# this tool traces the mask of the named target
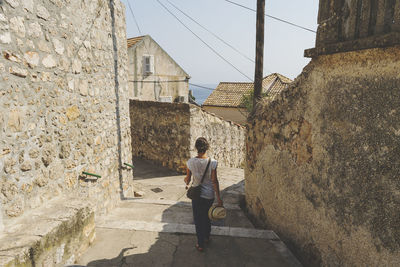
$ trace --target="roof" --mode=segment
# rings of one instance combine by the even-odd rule
[[[249,94],[254,88],[254,84],[249,82],[221,82],[217,87],[206,100],[203,104],[203,106],[209,106],[232,107],[242,107],[241,103],[243,95]],[[278,94],[290,84],[292,80],[278,73],[274,73],[264,77],[262,85],[263,85],[263,93],[267,93],[269,97],[273,97]]]
[[[128,48],[133,46],[137,43],[141,41],[144,37],[147,37],[145,36],[138,36],[140,37],[135,37],[127,39],[127,44]]]

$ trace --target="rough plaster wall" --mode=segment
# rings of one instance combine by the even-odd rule
[[[145,38],[142,43],[128,49],[128,53],[130,62],[129,73],[130,80],[147,81],[180,81],[186,79],[186,75],[171,57],[156,43],[148,38]],[[141,100],[150,101],[157,100],[155,94],[159,92],[159,96],[172,96],[173,101],[179,96],[186,96],[186,103],[189,90],[188,82],[172,82],[150,83],[138,83],[136,83],[137,89],[137,93],[136,98]],[[143,74],[143,55],[154,55],[154,69],[155,73],[147,76]],[[130,85],[130,90],[134,92],[135,83],[131,82]]]
[[[277,231],[303,262],[308,266],[400,266],[400,182],[399,178],[400,162],[400,77],[398,72],[400,65],[400,47],[375,49],[319,57],[313,60],[296,80],[294,86],[283,92],[280,99],[258,106],[256,114],[250,122],[250,129],[247,137],[246,198],[249,211],[260,223]]]
[[[206,111],[210,113],[212,113],[224,119],[224,120],[231,121],[244,125],[247,123],[247,110],[243,108],[239,109],[240,108],[219,107],[209,106],[203,106],[202,108]]]
[[[209,140],[211,147],[209,154],[218,160],[222,166],[238,167],[242,167],[244,155],[244,146],[245,128],[219,118],[203,111],[199,108],[192,105],[180,103],[164,103],[148,101],[143,101],[131,100],[130,103],[132,129],[132,150],[134,156],[142,157],[159,163],[172,169],[182,172],[186,172],[186,163],[189,158],[196,155],[194,147],[195,141],[200,136],[206,137]]]
[[[209,155],[218,160],[220,165],[225,166],[239,168],[243,168],[245,149],[244,145],[245,135],[245,128],[234,123],[226,121],[216,116],[206,112],[195,106],[191,106],[190,113],[191,119],[190,126],[191,124],[190,133],[190,151],[192,157],[197,155],[197,151],[194,146],[195,142],[198,137],[204,137],[209,141],[210,145]]]
[[[119,199],[118,146],[118,134],[116,114],[117,98],[116,93],[112,22],[109,1],[101,0],[66,1],[54,0],[9,0],[0,2],[0,40],[1,46],[0,69],[0,108],[0,197],[6,217],[20,216],[27,209],[40,206],[42,202],[60,195],[72,194],[95,201],[100,210],[112,206],[112,202]],[[120,129],[122,138],[121,150],[122,160],[130,163],[131,155],[129,117],[129,105],[127,97],[127,51],[126,47],[125,10],[120,1],[116,0],[115,13],[115,31],[118,65]],[[103,175],[98,181],[89,183],[78,179],[83,170]],[[125,179],[129,177],[130,173],[123,173]]]

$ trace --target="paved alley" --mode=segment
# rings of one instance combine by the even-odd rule
[[[243,170],[219,167],[218,173],[224,204],[228,211],[227,217],[224,221],[214,222],[211,241],[202,254],[194,248],[196,241],[192,215],[191,204],[185,195],[184,176],[155,165],[150,162],[136,159],[134,173],[135,184],[146,194],[141,198],[129,198],[123,201],[105,217],[96,218],[96,240],[75,266],[111,267],[116,266],[279,266],[301,266],[273,231],[255,229],[240,208],[239,203],[244,193]]]

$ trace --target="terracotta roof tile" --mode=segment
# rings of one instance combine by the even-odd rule
[[[203,106],[210,106],[233,107],[241,107],[241,103],[243,95],[249,94],[253,90],[254,86],[253,83],[225,82],[221,82],[217,87],[206,100],[203,104]],[[292,80],[280,74],[275,73],[267,76],[263,79],[263,93],[268,92],[268,97],[273,97],[278,94],[284,89],[286,88],[288,84],[292,82]]]
[[[146,36],[138,36],[140,37],[135,37],[127,39],[127,44],[128,48],[134,45],[143,39]]]

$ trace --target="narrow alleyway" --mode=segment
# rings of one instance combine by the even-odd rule
[[[105,217],[96,218],[96,229],[97,237],[95,242],[81,258],[76,266],[102,266],[106,267],[119,266],[301,266],[298,262],[279,239],[272,231],[255,229],[239,207],[239,202],[244,193],[243,170],[219,167],[218,171],[224,203],[228,211],[227,218],[223,221],[214,223],[211,242],[204,253],[199,253],[194,247],[196,242],[190,201],[186,198],[183,176],[143,160],[136,160],[134,174],[136,184],[145,194],[143,198],[125,200]]]

